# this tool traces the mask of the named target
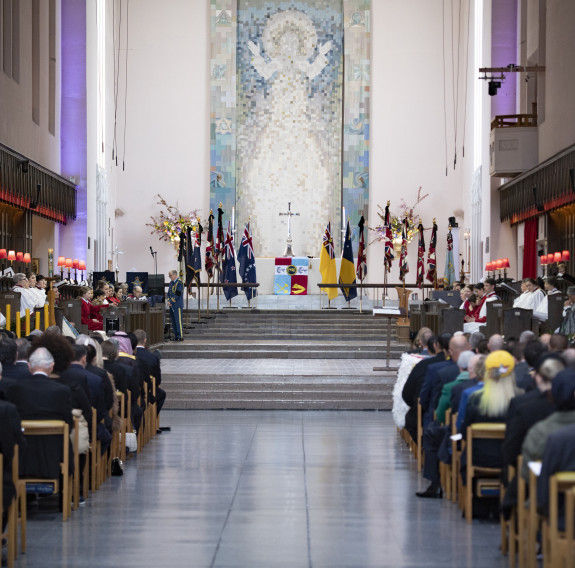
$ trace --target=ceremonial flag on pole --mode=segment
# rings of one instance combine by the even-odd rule
[[[180,263],[186,259],[186,234],[183,230],[179,235],[179,240],[178,259],[178,263]]]
[[[239,273],[243,283],[257,283],[256,272],[255,257],[253,247],[251,229],[249,221],[245,227],[238,254],[239,268]],[[250,300],[257,295],[257,289],[251,287],[241,288],[245,293],[247,299]]]
[[[404,282],[406,274],[409,272],[409,268],[407,260],[407,218],[405,218],[402,224],[402,240],[400,258],[400,273],[399,277]]]
[[[201,236],[203,229],[198,219],[198,229],[194,233],[192,242],[192,232],[191,228],[188,229],[187,248],[188,249],[187,256],[187,275],[186,284],[189,287],[193,280],[198,284],[200,283],[202,263],[201,260]]]
[[[365,221],[363,216],[362,216],[358,225],[359,229],[359,243],[357,263],[356,273],[357,279],[362,283],[367,275],[367,270],[366,257],[364,235],[364,225]]]
[[[436,255],[437,233],[437,225],[434,218],[431,238],[429,246],[427,261],[427,272],[426,277],[428,281],[434,285],[436,284]]]
[[[218,270],[222,269],[221,268],[221,261],[226,259],[224,258],[225,247],[223,225],[223,216],[224,212],[220,206],[218,209],[218,222],[216,234],[214,253],[214,261]]]
[[[189,226],[186,233],[186,277],[185,281],[188,289],[194,280],[195,271],[194,270],[194,264],[192,238],[192,231]]]
[[[222,253],[223,257],[223,283],[237,283],[237,279],[235,257],[235,253],[233,243],[233,235],[231,229],[231,220],[228,224],[223,251]],[[236,287],[224,287],[224,295],[228,301],[232,298],[238,295],[238,291]]]
[[[319,269],[322,277],[322,284],[337,284],[336,266],[333,242],[331,231],[331,222],[329,222],[324,233],[322,246],[320,254],[320,265]],[[338,294],[338,290],[335,288],[320,288],[327,293],[329,300],[334,299]]]
[[[424,229],[422,224],[420,223],[418,227],[419,234],[418,247],[417,271],[417,275],[416,282],[418,287],[421,288],[423,287],[425,269],[425,250]]]
[[[353,253],[351,239],[351,233],[349,221],[347,223],[345,239],[341,259],[339,279],[339,284],[356,284]],[[356,288],[348,288],[342,287],[341,289],[346,301],[349,301],[357,297],[357,292]]]
[[[444,287],[452,287],[455,281],[455,273],[453,251],[453,240],[450,226],[447,237],[447,253],[445,266],[444,281]]]
[[[214,273],[213,270],[214,265],[213,258],[213,248],[214,243],[213,230],[213,223],[214,217],[211,210],[208,220],[207,244],[206,248],[204,265],[209,279],[213,278]]]
[[[392,261],[394,260],[393,247],[393,238],[391,225],[389,208],[390,202],[388,201],[385,209],[384,222],[385,238],[384,236],[385,251],[385,255],[384,264],[386,272],[391,272]]]

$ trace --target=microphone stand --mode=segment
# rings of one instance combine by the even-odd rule
[[[150,252],[154,259],[155,274],[157,277],[157,251],[153,251],[152,247],[150,245]]]

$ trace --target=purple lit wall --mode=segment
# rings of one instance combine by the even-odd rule
[[[59,250],[55,251],[55,255],[62,255],[87,261],[87,127],[86,72],[86,3],[75,0],[61,0],[61,135],[60,139],[61,149],[61,172],[64,177],[76,176],[77,182],[77,215],[75,221],[69,220],[66,226],[60,226]]]
[[[517,17],[518,11],[517,0],[497,0],[492,3],[492,48],[491,67],[506,67],[510,64],[518,65],[517,28]],[[516,89],[517,73],[506,73],[506,78],[497,94],[491,98],[491,110],[492,118],[497,115],[516,114]]]

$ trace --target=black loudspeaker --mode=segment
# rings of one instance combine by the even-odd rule
[[[155,275],[149,274],[148,277],[148,296],[161,296],[162,300],[160,301],[165,301],[165,277],[163,274],[159,274]]]

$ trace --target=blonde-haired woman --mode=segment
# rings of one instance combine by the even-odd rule
[[[506,422],[507,413],[511,399],[524,391],[516,387],[514,368],[515,364],[513,356],[506,351],[500,350],[488,355],[485,360],[484,384],[481,389],[472,394],[467,405],[461,432],[465,440],[468,427],[474,423],[502,423]],[[473,443],[473,463],[478,466],[495,468],[502,467],[501,440],[489,439],[479,439]],[[466,454],[463,453],[461,471],[463,480],[465,484]]]

